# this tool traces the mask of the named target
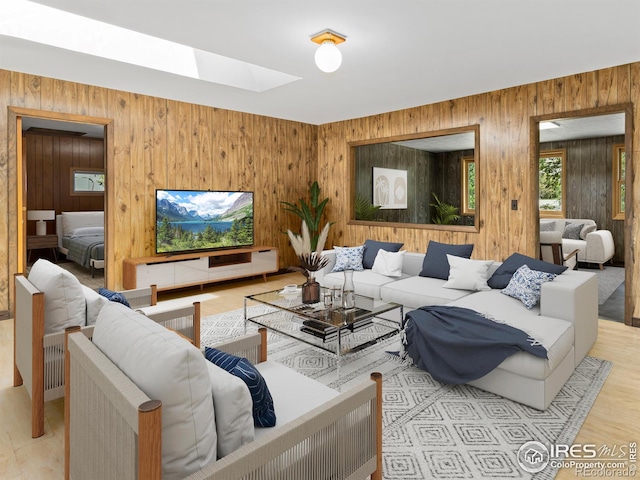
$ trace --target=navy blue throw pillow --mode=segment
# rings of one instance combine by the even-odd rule
[[[517,253],[514,253],[501,264],[487,282],[490,287],[494,289],[502,289],[506,288],[515,272],[522,266],[526,264],[531,270],[559,275],[567,269],[567,266],[553,264]]]
[[[470,258],[475,244],[445,244],[433,241],[430,241],[428,245],[420,276],[448,280],[450,269],[449,263],[447,258],[447,254],[468,259]]]
[[[398,252],[402,247],[404,243],[384,242],[376,241],[367,239],[364,244],[363,264],[363,268],[368,269],[372,268],[376,257],[380,249],[390,252]]]
[[[98,293],[103,296],[109,300],[115,302],[120,303],[130,308],[130,305],[124,295],[118,292],[112,291],[105,288],[99,288]]]
[[[205,355],[206,359],[223,369],[244,381],[248,386],[251,396],[253,404],[253,411],[254,425],[258,427],[272,427],[276,425],[276,416],[272,397],[264,379],[257,369],[245,358],[226,353],[214,348],[209,347],[205,347]]]

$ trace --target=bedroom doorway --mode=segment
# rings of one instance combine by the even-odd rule
[[[536,217],[594,219],[599,228],[613,232],[616,255],[607,262],[603,272],[595,265],[585,265],[579,269],[595,272],[605,290],[614,279],[616,284],[609,291],[599,291],[599,317],[620,321],[633,326],[632,284],[633,278],[628,268],[631,251],[629,220],[632,216],[631,185],[633,163],[631,159],[632,147],[632,105],[625,104],[531,117],[532,146],[531,151],[532,181],[535,185],[537,212],[543,212],[548,206],[540,186],[541,151],[563,156],[563,178],[561,196],[563,200],[552,212],[540,213]]]
[[[109,142],[112,120],[87,116],[10,107],[10,112],[15,114],[15,128],[16,148],[17,206],[16,211],[17,271],[24,272],[39,257],[49,258],[53,261],[60,261],[59,265],[75,274],[82,283],[92,288],[108,285],[108,270],[104,261],[95,264],[99,267],[92,269],[65,259],[59,252],[66,250],[61,245],[61,221],[57,216],[63,211],[104,211],[104,239],[102,247],[105,258],[108,250],[108,194],[110,155]],[[92,188],[90,180],[99,181],[102,185]],[[44,221],[40,227],[35,227],[41,217]]]

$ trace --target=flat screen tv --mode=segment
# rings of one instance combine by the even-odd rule
[[[156,253],[173,254],[179,253],[250,246],[254,245],[253,192],[233,191],[170,190],[156,189]]]

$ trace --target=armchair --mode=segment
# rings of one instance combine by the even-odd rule
[[[24,384],[31,401],[32,425],[32,438],[44,435],[44,403],[64,396],[64,330],[46,334],[45,293],[40,290],[22,274],[16,274],[15,279],[14,333],[14,386],[20,386]],[[199,345],[200,317],[199,304],[157,313],[152,318],[160,324],[172,327]],[[157,292],[156,285],[148,287],[120,292],[127,300],[133,308],[142,308],[157,304]],[[93,290],[83,287],[87,313],[87,323],[94,323],[89,319],[96,315],[101,303],[95,301],[96,297],[108,302]],[[81,326],[81,330],[88,338],[92,337],[94,326],[90,324]]]
[[[578,257],[579,249],[575,249],[566,255],[563,250],[562,233],[558,231],[540,231],[540,259],[547,262],[559,265],[564,265],[571,269],[578,270]]]
[[[560,232],[562,245],[564,251],[569,251],[578,250],[577,261],[580,262],[597,264],[601,270],[604,268],[604,263],[612,259],[615,253],[615,245],[612,233],[608,230],[597,230],[597,226],[594,220],[588,219],[570,219],[559,218],[555,219],[540,219],[540,231],[541,235],[548,232]],[[564,231],[568,224],[579,224],[583,225],[578,238],[566,238],[562,237]]]

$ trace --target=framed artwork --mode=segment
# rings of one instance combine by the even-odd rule
[[[383,209],[407,209],[407,170],[373,167],[373,204],[378,205]]]

